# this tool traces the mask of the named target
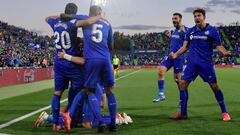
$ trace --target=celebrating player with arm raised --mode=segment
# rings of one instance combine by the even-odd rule
[[[187,118],[188,87],[191,82],[195,80],[198,75],[206,82],[209,84],[215,95],[216,99],[219,104],[220,108],[221,108],[223,121],[228,121],[231,119],[227,111],[224,100],[223,94],[218,85],[212,60],[213,49],[216,47],[220,52],[224,54],[224,56],[230,56],[230,54],[222,45],[220,36],[216,28],[209,24],[205,23],[206,15],[205,10],[199,8],[193,11],[194,18],[196,25],[188,30],[185,41],[183,47],[179,49],[176,53],[171,53],[170,56],[171,58],[175,59],[184,53],[189,49],[189,52],[187,65],[183,75],[181,79],[180,88],[180,113],[177,114],[169,118],[175,119],[173,120],[183,119]]]
[[[165,100],[164,87],[164,79],[165,74],[169,69],[173,67],[174,69],[174,79],[178,86],[179,88],[179,83],[181,74],[183,70],[183,68],[185,57],[186,56],[182,55],[178,58],[173,60],[174,59],[170,59],[168,55],[169,55],[170,52],[175,52],[180,48],[182,47],[184,40],[187,28],[181,23],[182,19],[182,15],[179,13],[174,13],[172,19],[173,24],[175,28],[175,29],[171,35],[170,36],[170,32],[168,30],[165,34],[171,38],[170,49],[170,50],[167,55],[168,56],[165,56],[161,63],[161,65],[159,70],[158,91],[158,95],[154,100],[153,98],[153,102],[158,102],[164,100]],[[168,31],[169,33],[167,33]]]

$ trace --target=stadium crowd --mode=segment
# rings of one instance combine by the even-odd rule
[[[29,31],[22,28],[10,25],[7,23],[0,21],[0,67],[41,67],[52,66],[53,64],[54,47],[53,40],[48,36],[40,36],[34,32]],[[127,36],[130,40],[134,42],[133,46],[134,50],[158,50],[159,54],[150,54],[136,55],[132,59],[130,54],[123,54],[125,55],[117,54],[121,62],[121,65],[159,65],[161,62],[163,56],[168,52],[169,48],[170,39],[166,37],[163,33],[147,33],[145,34],[136,34],[132,36]],[[230,42],[234,50],[240,52],[240,26],[226,26],[218,28],[223,30]],[[224,65],[229,64],[238,64],[235,57],[225,58],[221,55],[217,53],[214,53],[213,58],[213,62],[216,64],[220,64]]]
[[[240,35],[240,31],[239,33],[240,29],[240,26],[227,26],[223,27],[220,27],[220,29],[222,29],[228,38],[234,50],[238,51],[239,53],[240,51],[240,37],[239,39]]]
[[[159,55],[153,54],[145,54],[141,56],[136,56],[135,58],[138,62],[137,61],[138,65],[159,65],[161,62],[162,57],[168,52],[169,48],[170,39],[160,33],[149,33],[145,34],[137,34],[132,36],[131,38],[134,42],[134,46],[135,50],[160,50],[161,55],[160,53]],[[240,53],[240,35],[239,30],[240,32],[240,26],[227,26],[221,28],[224,29],[225,34],[228,36],[231,43],[234,47],[234,50],[239,50]],[[234,57],[224,58],[223,56],[216,52],[213,56],[213,63],[215,64],[228,65],[226,64],[234,65],[238,64],[236,57]],[[160,38],[162,37],[162,44]]]
[[[50,37],[46,36],[40,36],[34,32],[29,31],[22,28],[10,25],[4,22],[0,22],[0,67],[44,67],[53,65],[53,55],[54,51],[53,47],[53,43]]]

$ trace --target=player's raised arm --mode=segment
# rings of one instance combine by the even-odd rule
[[[77,64],[82,65],[86,62],[85,61],[82,57],[78,57],[72,56],[66,53],[65,50],[62,50],[62,52],[58,52],[58,58],[61,59],[65,59],[72,62]]]
[[[85,20],[79,20],[76,24],[77,27],[81,27],[90,25],[96,22],[101,19],[106,20],[100,15],[96,16],[94,16],[89,18]]]
[[[57,19],[61,17],[58,15],[54,16],[49,16],[45,18],[46,23],[48,23],[49,19]]]

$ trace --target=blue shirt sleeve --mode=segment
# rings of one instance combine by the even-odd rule
[[[47,21],[47,22],[51,27],[53,29],[55,24],[57,23],[57,19],[49,18]]]
[[[213,45],[214,46],[221,46],[222,44],[221,38],[219,33],[217,29],[214,27],[212,31]]]
[[[114,43],[114,41],[112,29],[111,25],[109,25],[109,32],[108,41],[108,45],[113,45]]]

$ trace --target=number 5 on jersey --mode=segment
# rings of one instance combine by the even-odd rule
[[[101,30],[103,27],[103,25],[99,24],[95,24],[93,25],[92,34],[92,39],[91,37],[92,41],[93,41],[97,43],[101,43],[103,39],[103,34]]]

